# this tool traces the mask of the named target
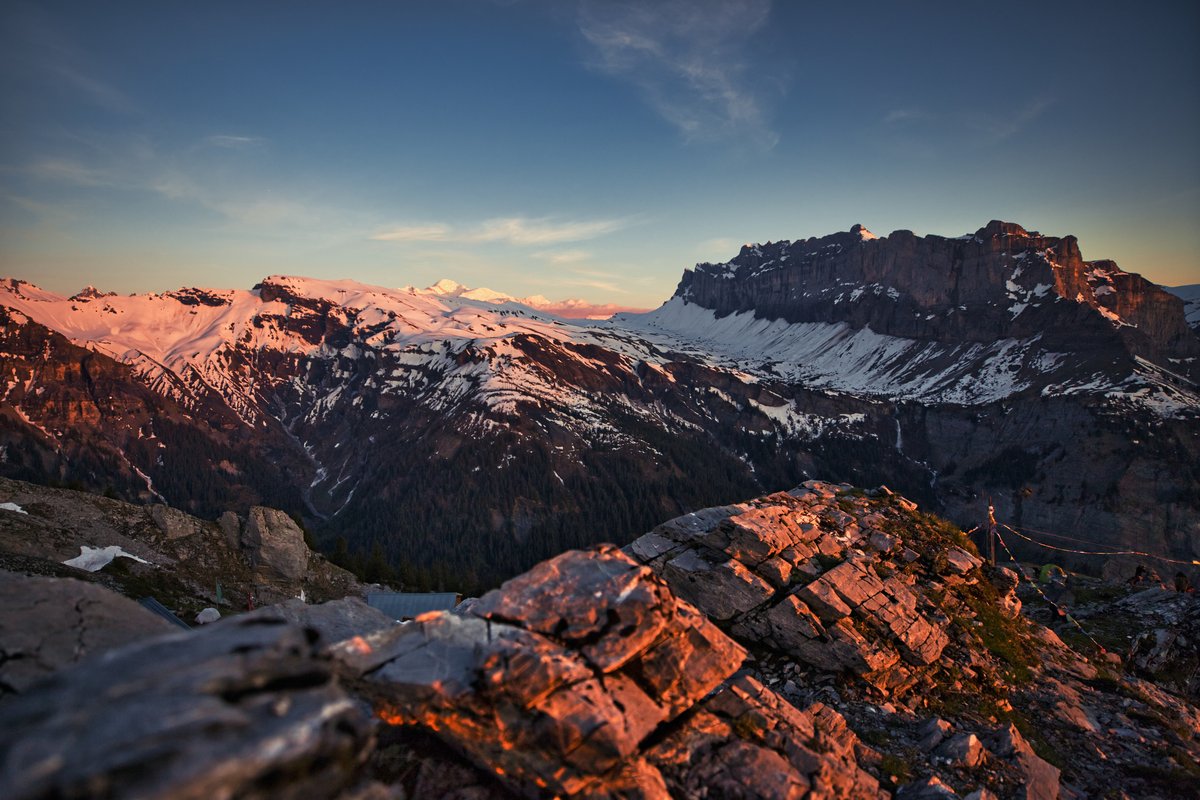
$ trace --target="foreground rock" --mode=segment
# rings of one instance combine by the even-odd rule
[[[0,571],[0,695],[21,693],[38,681],[85,658],[127,643],[170,631],[171,625],[136,603],[99,586],[76,580],[26,576]]]
[[[681,517],[642,538],[631,548],[646,564],[610,546],[561,554],[467,605],[398,626],[352,598],[310,607],[298,601],[124,646],[65,669],[0,703],[0,784],[11,797],[332,797],[341,800],[503,800],[560,796],[603,798],[866,798],[901,797],[1035,798],[1200,797],[1200,711],[1186,699],[1142,678],[1116,673],[1103,652],[1072,647],[1024,615],[1044,611],[1026,592],[1023,613],[1017,613],[1012,574],[983,566],[961,533],[890,493],[811,483],[791,492]]]
[[[611,547],[591,551],[572,551],[542,564],[483,597],[463,615],[433,614],[400,628],[345,643],[335,651],[388,723],[428,729],[514,790],[535,797],[544,793],[596,797],[694,796],[699,786],[738,788],[743,797],[825,797],[878,795],[877,781],[859,769],[853,755],[855,739],[838,715],[821,706],[799,711],[749,677],[725,683],[741,663],[745,651],[687,603],[678,600],[650,571]],[[826,738],[837,747],[817,747]]]
[[[33,691],[0,706],[0,784],[10,800],[61,797],[130,797],[163,798],[265,797],[304,798],[332,796],[353,781],[372,740],[367,718],[333,680],[329,663],[316,657],[310,635],[281,621],[252,617],[218,623],[196,633],[183,632],[136,644],[58,674]]]
[[[1192,705],[1143,681],[1107,672],[1111,659],[1073,628],[1074,640],[1086,643],[1090,660],[1023,615],[1016,571],[985,566],[960,530],[919,512],[914,504],[882,488],[870,491],[812,481],[796,489],[731,506],[706,509],[666,522],[625,548],[667,582],[676,594],[692,602],[751,652],[747,671],[801,709],[821,703],[835,709],[882,754],[883,761],[859,761],[885,785],[906,797],[944,797],[985,792],[1002,798],[1098,796],[1117,784],[1136,796],[1189,797],[1200,791],[1200,714]],[[1116,606],[1141,608],[1156,627],[1140,639],[1132,664],[1143,675],[1164,676],[1164,665],[1177,664],[1176,674],[1192,674],[1186,630],[1167,630],[1166,620],[1185,622],[1192,595],[1168,598],[1160,591],[1156,603],[1136,595]]]

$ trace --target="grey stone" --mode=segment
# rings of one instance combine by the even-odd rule
[[[0,694],[23,692],[38,681],[61,669],[112,648],[172,630],[170,624],[133,601],[98,585],[68,578],[30,577],[0,570]]]
[[[132,644],[55,675],[36,688],[0,706],[0,782],[9,800],[55,797],[134,797],[157,798],[259,797],[301,798],[330,796],[350,784],[371,746],[371,729],[365,716],[335,683],[328,662],[317,658],[309,637],[300,629],[276,620],[245,618]]]
[[[310,551],[304,541],[303,532],[291,517],[280,510],[256,506],[251,508],[246,523],[241,532],[241,545],[248,551],[257,570],[267,577],[293,581],[302,579],[307,575]]]
[[[312,606],[294,598],[283,603],[261,609],[254,614],[266,617],[276,617],[296,625],[314,630],[319,634],[321,646],[330,646],[356,636],[364,636],[394,627],[397,623],[388,615],[368,605],[359,598],[349,597]]]
[[[177,509],[164,505],[150,505],[148,509],[148,513],[155,524],[169,540],[183,538],[197,534],[200,528],[198,520],[191,516]]]

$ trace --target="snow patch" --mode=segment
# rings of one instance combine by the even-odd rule
[[[143,564],[150,564],[152,563],[126,551],[118,545],[99,548],[95,548],[87,546],[81,546],[81,554],[73,559],[62,561],[65,565],[75,567],[90,572],[96,572],[109,564],[117,557],[128,558]]]

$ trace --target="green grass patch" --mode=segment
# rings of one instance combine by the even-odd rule
[[[912,766],[905,760],[896,755],[884,754],[880,764],[880,770],[888,788],[894,788],[910,781],[913,774]]]

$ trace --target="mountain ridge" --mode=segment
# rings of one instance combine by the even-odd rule
[[[599,321],[569,320],[512,303],[472,299],[458,283],[439,294],[273,274],[249,290],[186,290],[126,297],[90,291],[66,299],[11,279],[0,284],[0,305],[8,309],[1,336],[25,336],[26,345],[8,350],[0,366],[10,377],[0,408],[11,409],[4,475],[79,481],[97,488],[124,458],[157,486],[211,483],[211,507],[179,494],[171,498],[195,514],[249,501],[281,506],[317,522],[327,546],[350,530],[357,550],[383,544],[398,559],[415,536],[450,567],[466,548],[493,552],[477,562],[525,564],[584,542],[574,538],[590,513],[629,537],[656,518],[779,488],[818,473],[859,483],[887,483],[966,524],[991,494],[1006,518],[1048,531],[1086,528],[1099,544],[1125,543],[1137,532],[1183,556],[1194,550],[1200,454],[1195,428],[1200,406],[1195,380],[1197,338],[1184,323],[1182,301],[1107,262],[1083,262],[1073,237],[1044,237],[1003,222],[956,239],[896,233],[879,238],[862,228],[802,242],[749,246],[727,263],[687,270],[675,296],[656,310]],[[84,352],[125,365],[129,378],[175,405],[170,417],[190,442],[212,438],[208,421],[218,421],[231,450],[221,458],[215,440],[198,452],[129,447],[155,433],[89,395]],[[80,376],[71,402],[98,409],[84,441],[63,449],[79,413],[46,401],[48,373],[33,344],[39,324],[85,349],[61,351],[55,374]],[[277,468],[256,469],[253,453],[271,453]],[[977,340],[956,341],[946,332],[965,328]],[[1090,297],[1063,297],[1083,280]]]

